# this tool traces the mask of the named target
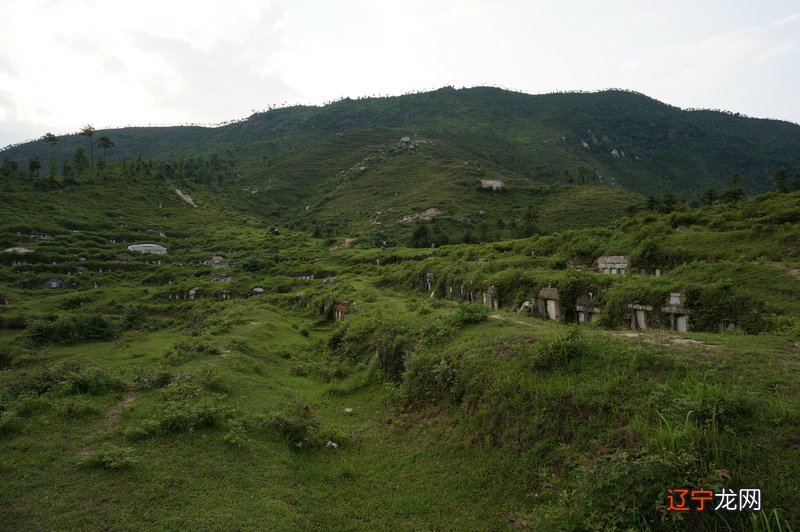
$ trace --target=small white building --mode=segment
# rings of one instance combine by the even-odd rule
[[[155,244],[135,244],[131,245],[126,248],[131,251],[143,253],[162,254],[167,254],[167,249],[161,245]]]
[[[630,257],[622,255],[611,255],[609,256],[600,256],[596,261],[596,268],[598,272],[608,274],[626,274],[630,265]]]

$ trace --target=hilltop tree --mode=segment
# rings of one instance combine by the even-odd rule
[[[669,191],[662,195],[660,202],[660,206],[659,211],[666,214],[673,212],[676,209],[678,201],[674,193]]]
[[[95,132],[95,128],[89,124],[85,124],[79,133],[80,135],[88,137],[89,141],[90,153],[90,164],[92,168],[94,163],[93,160],[93,136]]]
[[[32,157],[28,163],[28,167],[29,177],[33,178],[34,177],[38,177],[41,168],[41,164],[38,157]]]
[[[429,245],[430,237],[430,233],[428,228],[425,224],[420,224],[415,230],[412,235],[411,239],[411,243],[412,247],[426,247]]]
[[[115,144],[108,136],[103,136],[98,139],[97,144],[99,148],[103,150],[103,160],[105,160],[107,150],[114,148]]]
[[[538,231],[537,225],[539,218],[538,214],[531,204],[527,208],[522,220],[521,235],[523,237],[529,237],[535,235]]]
[[[57,136],[49,132],[42,137],[42,140],[51,146],[52,150],[52,156],[55,156],[55,145],[61,140]]]
[[[716,202],[717,198],[717,191],[713,187],[706,190],[703,194],[701,198],[701,203],[706,206],[711,206]]]
[[[48,144],[51,148],[51,154],[49,160],[49,173],[51,178],[54,178],[57,170],[57,160],[55,154],[55,147],[60,139],[55,135],[49,132],[42,137],[43,141]]]
[[[73,161],[75,172],[79,175],[85,172],[90,166],[89,159],[88,159],[82,146],[79,146],[76,150],[73,157]]]
[[[789,191],[788,180],[788,173],[782,169],[777,172],[774,177],[775,185],[775,190],[781,193],[785,193]]]

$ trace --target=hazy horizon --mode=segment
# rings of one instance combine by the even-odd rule
[[[531,94],[619,88],[639,92],[675,107],[723,110],[754,117],[800,122],[800,104],[793,95],[800,73],[800,8],[791,2],[710,2],[699,6],[687,1],[662,4],[621,0],[601,5],[583,1],[561,6],[540,2],[502,1],[488,5],[472,0],[411,1],[401,4],[352,0],[336,3],[307,1],[205,1],[186,6],[153,2],[100,3],[94,0],[10,0],[4,8],[8,29],[0,37],[0,146],[36,138],[49,131],[59,135],[77,131],[87,122],[100,129],[147,125],[212,124],[244,118],[269,106],[285,104],[317,105],[344,97],[391,96],[448,87],[494,86]]]

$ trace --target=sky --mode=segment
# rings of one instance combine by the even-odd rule
[[[632,89],[678,107],[723,109],[758,117],[800,121],[800,1],[674,0],[620,0],[555,2],[551,0],[187,0],[0,0],[0,147],[44,135],[75,132],[88,123],[99,129],[135,125],[208,124],[242,118],[275,104],[320,104],[346,96],[394,95],[443,87],[496,86],[533,94],[565,90]]]

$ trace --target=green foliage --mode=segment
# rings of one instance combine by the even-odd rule
[[[140,461],[136,460],[134,447],[125,447],[125,448],[110,445],[102,449],[91,452],[81,457],[78,462],[82,467],[110,470],[119,470],[128,469],[134,466]]]
[[[320,424],[309,406],[296,404],[288,413],[276,413],[264,421],[266,427],[276,432],[292,450],[302,450],[317,446],[321,443],[319,439]]]
[[[579,360],[587,354],[589,347],[583,339],[579,328],[573,326],[564,333],[540,340],[533,350],[531,363],[534,369],[540,371],[551,371],[559,369],[565,369]]]
[[[101,315],[91,314],[75,314],[61,316],[52,320],[32,320],[26,331],[26,335],[35,345],[50,344],[68,344],[90,340],[109,340],[115,338],[118,333],[116,328],[111,321]]]
[[[185,341],[178,341],[163,355],[165,363],[175,366],[177,366],[196,358],[207,356],[218,356],[222,353],[219,347],[213,344],[208,339],[202,338]]]
[[[126,437],[135,440],[141,440],[151,438],[178,434],[217,427],[221,425],[227,417],[228,410],[206,403],[191,405],[181,402],[169,402],[159,406],[157,413],[152,417],[143,421],[137,426],[125,430]]]

